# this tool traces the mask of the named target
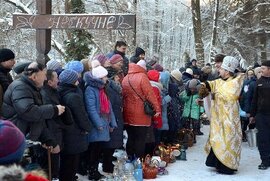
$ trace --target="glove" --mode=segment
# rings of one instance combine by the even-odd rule
[[[246,118],[247,117],[247,113],[240,108],[240,117],[242,117]]]

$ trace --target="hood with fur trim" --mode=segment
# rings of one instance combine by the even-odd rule
[[[42,173],[37,172],[39,171],[34,171],[29,173],[25,172],[22,167],[16,165],[12,165],[8,167],[4,166],[0,166],[0,180],[3,181],[47,181],[49,180],[42,176],[44,174]]]

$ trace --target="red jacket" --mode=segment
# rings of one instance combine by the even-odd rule
[[[146,70],[141,67],[140,66],[130,62],[129,66],[129,70],[127,76],[125,76],[122,83],[123,91],[123,96],[124,106],[123,104],[124,120],[125,124],[131,125],[134,126],[150,126],[151,124],[151,117],[145,114],[144,110],[143,101],[138,97],[137,93],[145,100],[146,99],[152,104],[156,112],[161,112],[161,110],[149,80],[146,74]],[[134,88],[137,94],[134,91],[131,87],[131,86]],[[130,80],[130,85],[129,83]]]
[[[154,123],[154,128],[160,129],[161,127],[162,129],[162,117],[161,113],[158,117],[154,117],[152,118]],[[159,88],[158,88],[154,86],[152,87],[157,99],[160,109],[161,109],[162,105],[162,100]]]

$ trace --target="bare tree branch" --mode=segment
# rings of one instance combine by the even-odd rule
[[[24,13],[31,14],[32,12],[29,8],[20,1],[18,0],[4,0],[4,1],[13,5],[19,9]]]

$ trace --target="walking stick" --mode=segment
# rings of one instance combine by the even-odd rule
[[[48,167],[49,181],[51,181],[52,177],[51,163],[51,149],[49,148],[47,149],[48,157]]]

